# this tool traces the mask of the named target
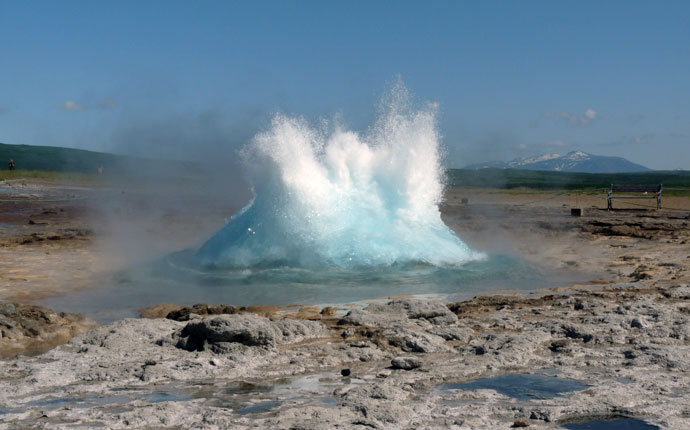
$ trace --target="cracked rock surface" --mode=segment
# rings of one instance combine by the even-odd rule
[[[665,288],[650,285],[634,287],[606,287],[590,292],[573,292],[520,299],[513,296],[495,296],[452,304],[407,299],[375,304],[340,318],[323,317],[313,321],[269,318],[254,315],[214,315],[183,322],[166,319],[125,319],[77,336],[68,343],[37,357],[20,357],[4,364],[0,378],[1,428],[85,428],[94,423],[114,428],[178,426],[196,428],[505,428],[517,421],[529,423],[531,428],[559,428],[558,423],[586,416],[637,416],[664,428],[683,428],[690,423],[690,377],[689,304],[671,292],[684,288],[681,284]],[[524,401],[508,397],[495,390],[442,390],[442,385],[507,374],[541,372],[582,382],[588,389],[553,398]],[[347,378],[340,375],[344,367],[351,371]]]

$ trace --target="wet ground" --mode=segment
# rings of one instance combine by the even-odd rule
[[[446,383],[438,387],[439,394],[449,393],[455,390],[462,390],[466,391],[482,389],[493,390],[503,395],[522,401],[528,401],[536,399],[548,399],[562,396],[574,391],[586,390],[587,385],[575,380],[557,377],[558,372],[546,369],[537,374],[510,374],[488,378],[477,379],[470,382],[455,384]]]
[[[473,246],[488,250],[501,249],[539,267],[594,275],[573,285],[557,282],[530,295],[481,296],[469,301],[446,303],[405,299],[341,309],[248,309],[224,308],[226,313],[195,314],[200,308],[178,313],[179,318],[124,319],[76,336],[71,342],[38,356],[22,356],[3,361],[0,371],[0,428],[431,428],[593,428],[690,428],[690,369],[687,358],[690,354],[690,247],[690,213],[669,210],[656,212],[588,210],[585,217],[571,217],[567,207],[552,200],[540,206],[525,205],[535,196],[523,196],[522,203],[493,201],[494,195],[470,196],[468,205],[460,203],[465,191],[455,190],[442,210],[445,221]],[[1,271],[2,294],[26,301],[57,294],[66,297],[94,282],[88,275],[118,272],[128,262],[127,254],[111,260],[119,263],[113,268],[89,263],[124,248],[138,258],[138,251],[124,238],[105,250],[102,240],[118,234],[68,235],[67,228],[96,228],[92,217],[79,215],[77,203],[51,203],[51,213],[43,213],[43,202],[22,202],[0,221],[14,227],[0,229],[1,250],[15,272]],[[180,231],[165,244],[145,249],[150,257],[169,251],[170,247],[188,246],[202,229],[212,233],[217,226],[211,225],[175,230],[195,217],[180,213],[165,220],[131,211],[125,224],[145,240]],[[66,318],[52,315],[41,318],[48,327]],[[13,325],[12,311],[5,305],[0,312]],[[168,306],[157,315],[164,317],[180,306]],[[25,337],[43,326],[26,327]],[[222,225],[221,215],[208,217]],[[42,314],[30,308],[26,316]]]

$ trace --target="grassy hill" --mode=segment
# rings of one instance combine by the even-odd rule
[[[665,190],[673,188],[685,189],[690,190],[690,171],[656,171],[632,173],[599,174],[508,169],[448,169],[446,177],[448,186],[455,187],[508,189],[527,188],[542,190],[590,190],[606,188],[610,188],[612,183],[633,185],[644,184],[663,184]]]
[[[447,186],[455,187],[509,189],[526,188],[541,190],[591,190],[609,188],[612,183],[621,184],[663,184],[666,190],[679,189],[690,190],[690,171],[655,171],[631,173],[599,174],[488,168],[484,169],[448,169],[446,173]],[[194,175],[209,168],[196,163],[177,161],[154,160],[62,147],[0,144],[0,171],[7,171],[9,159],[14,159],[17,169],[25,171],[44,171],[89,174],[96,174],[99,165],[103,165],[107,174],[123,174],[140,176],[157,175],[181,177]]]
[[[184,175],[199,169],[194,163],[175,161],[155,160],[70,148],[45,146],[13,145],[0,143],[0,171],[7,171],[9,159],[14,159],[17,170],[28,171],[45,171],[95,174],[99,166],[103,165],[106,172],[110,174],[159,174],[163,172],[173,172],[180,175]]]

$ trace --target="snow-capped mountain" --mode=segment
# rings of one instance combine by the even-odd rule
[[[633,163],[621,157],[602,156],[590,154],[580,151],[572,151],[564,155],[554,154],[547,154],[533,157],[519,158],[507,162],[497,161],[469,165],[464,168],[469,169],[495,168],[504,169],[518,169],[548,171],[557,171],[591,173],[623,173],[649,171],[650,169],[641,165]]]

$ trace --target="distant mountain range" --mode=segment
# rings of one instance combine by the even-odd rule
[[[515,169],[545,171],[555,171],[589,173],[626,173],[650,171],[647,167],[631,162],[621,157],[602,156],[590,154],[580,151],[572,151],[564,155],[554,154],[547,154],[539,156],[523,158],[518,158],[511,161],[496,161],[469,165],[464,168],[469,169],[483,169],[487,168],[504,169]]]

